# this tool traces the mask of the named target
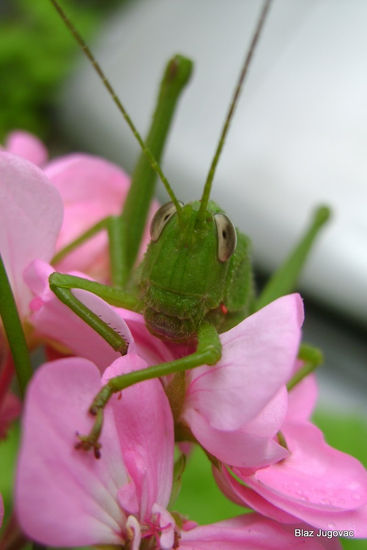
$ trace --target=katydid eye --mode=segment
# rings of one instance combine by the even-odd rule
[[[226,215],[220,213],[214,215],[214,219],[216,224],[217,229],[218,241],[218,260],[221,262],[226,262],[231,256],[236,248],[237,238],[236,230],[234,226],[230,220]]]
[[[164,228],[169,221],[176,212],[176,208],[174,202],[169,202],[160,207],[158,211],[155,214],[153,218],[151,223],[150,230],[151,240],[154,242],[158,240]],[[180,206],[183,206],[183,202],[179,201]]]

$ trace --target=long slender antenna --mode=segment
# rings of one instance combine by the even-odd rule
[[[143,152],[146,156],[152,168],[157,174],[161,180],[177,210],[179,213],[181,210],[181,206],[176,197],[168,181],[151,151],[146,145],[132,121],[130,117],[103,71],[99,64],[94,57],[84,40],[68,17],[59,3],[58,0],[49,0],[53,5],[59,14],[64,23],[76,41],[80,46],[96,72],[99,76],[108,92],[127,123],[140,146]]]
[[[265,0],[247,53],[243,65],[238,81],[236,85],[228,111],[216,149],[208,174],[201,199],[201,204],[198,216],[200,220],[202,219],[206,210],[210,194],[212,183],[217,165],[228,131],[238,100],[245,77],[247,76],[249,67],[269,10],[272,0]]]

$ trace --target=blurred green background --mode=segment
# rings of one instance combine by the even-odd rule
[[[0,2],[0,72],[1,76],[0,97],[0,143],[9,131],[19,128],[33,132],[44,140],[50,148],[59,147],[62,140],[55,122],[54,111],[60,89],[64,80],[71,71],[78,48],[65,29],[48,1],[12,0]],[[225,499],[217,488],[212,478],[210,466],[204,454],[198,448],[190,459],[183,478],[183,488],[178,498],[175,508],[199,523],[210,523],[242,513],[242,509]],[[365,420],[354,416],[342,416],[319,410],[315,413],[315,422],[323,429],[330,444],[357,457],[367,468],[367,446],[360,443],[367,441],[367,424]],[[72,20],[88,40],[98,31],[99,26],[114,7],[128,0],[63,0]],[[5,441],[0,442],[0,491],[3,495],[7,517],[11,508],[12,480],[19,438],[19,426],[14,426]],[[344,540],[343,545],[344,549],[367,550],[367,540]],[[62,143],[61,147],[68,148],[67,143]]]
[[[60,85],[71,69],[75,53],[79,53],[79,49],[66,30],[52,5],[46,0],[37,1],[21,0],[0,0],[0,72],[1,76],[0,97],[0,141],[2,142],[7,133],[15,128],[25,129],[48,141],[55,139],[55,131],[53,111]],[[86,39],[90,38],[114,6],[122,4],[121,0],[65,0],[63,4],[70,17]]]

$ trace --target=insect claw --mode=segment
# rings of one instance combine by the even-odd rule
[[[77,438],[78,436],[79,440],[76,444],[75,442],[74,448],[77,450],[81,450],[88,451],[92,449],[93,449],[94,455],[96,459],[100,459],[101,457],[101,444],[97,441],[96,441],[94,436],[92,435],[85,436],[77,434]]]
[[[98,445],[100,446],[94,446],[94,455],[96,459],[100,459],[101,458],[101,454],[100,449],[101,445],[99,443]]]

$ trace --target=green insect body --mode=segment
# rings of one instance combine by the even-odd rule
[[[143,312],[148,329],[159,338],[176,342],[188,342],[196,338],[200,324],[205,320],[211,322],[219,332],[227,330],[239,316],[245,317],[249,313],[253,294],[253,281],[249,250],[249,240],[235,228],[216,203],[210,200],[203,219],[199,218],[200,201],[184,205],[179,218],[172,204],[167,205],[173,212],[168,212],[166,205],[158,213],[152,224],[152,233],[166,216],[167,220],[156,240],[151,242],[142,264],[140,285],[142,301],[144,305]]]

